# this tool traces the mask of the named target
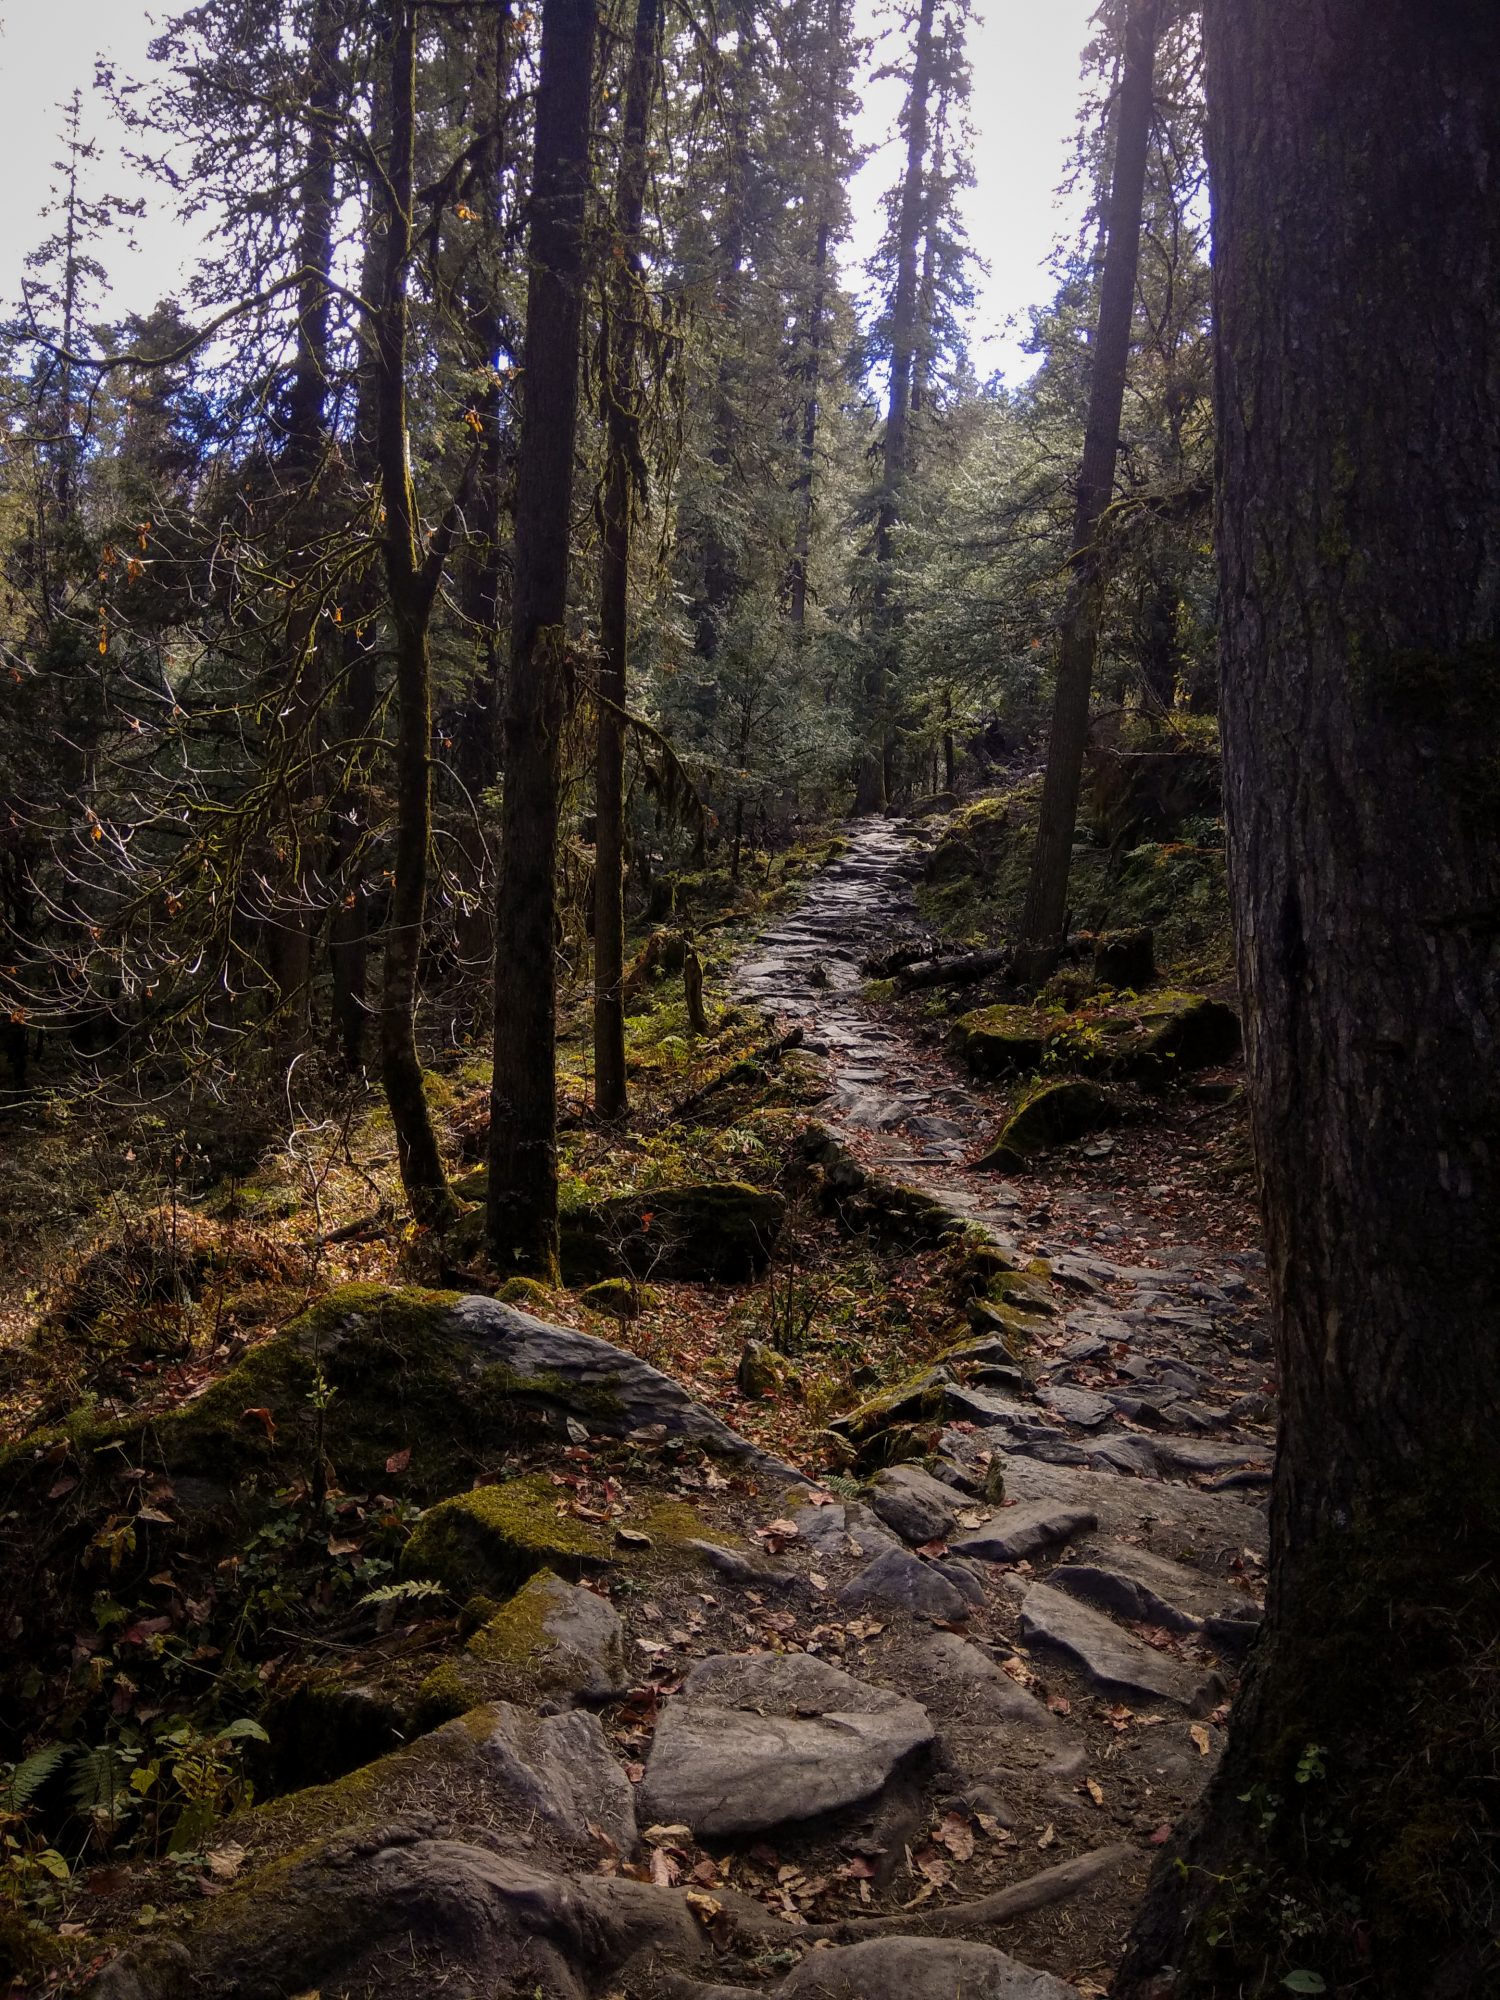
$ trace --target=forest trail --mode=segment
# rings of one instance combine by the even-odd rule
[[[827,1063],[832,1094],[821,1110],[823,1121],[869,1169],[916,1188],[987,1231],[1019,1263],[1042,1256],[1061,1286],[1086,1298],[1047,1365],[1048,1388],[1082,1420],[1068,1430],[1089,1440],[1089,1456],[1126,1469],[1260,1486],[1268,1481],[1270,1435],[1260,1251],[1240,1246],[1214,1226],[1203,1241],[1184,1240],[1176,1202],[1136,1199],[1128,1178],[1108,1193],[1051,1172],[1018,1183],[967,1167],[994,1138],[997,1118],[984,1093],[940,1048],[922,1044],[904,1021],[887,1019],[864,998],[866,958],[923,931],[911,884],[922,875],[919,825],[871,818],[850,825],[846,851],[814,878],[800,907],[762,936],[737,973],[739,991],[775,1017],[803,1024],[809,1048]],[[1101,1239],[1113,1250],[1129,1247],[1133,1261],[1100,1254]],[[1094,1149],[1111,1161],[1114,1141]]]

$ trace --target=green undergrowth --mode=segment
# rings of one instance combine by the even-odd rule
[[[1140,840],[1114,850],[1090,827],[1086,799],[1068,881],[1072,928],[1095,933],[1150,928],[1155,934],[1158,966],[1164,976],[1189,985],[1209,985],[1228,977],[1233,965],[1222,823],[1208,818],[1184,820],[1173,838]],[[977,949],[1017,935],[1026,892],[1040,801],[1040,781],[1030,781],[975,800],[951,815],[929,860],[927,880],[915,892],[923,920],[934,932],[960,946]]]

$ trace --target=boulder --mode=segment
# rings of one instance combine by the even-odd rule
[[[1120,1110],[1114,1098],[1098,1085],[1083,1079],[1048,1083],[1029,1095],[1008,1120],[993,1148],[976,1164],[980,1167],[1017,1171],[1048,1150],[1119,1122]]]
[[[1087,1429],[1096,1429],[1112,1419],[1114,1412],[1111,1402],[1095,1392],[1066,1384],[1045,1385],[1036,1392],[1038,1401],[1055,1412],[1071,1425]]]
[[[862,1403],[852,1411],[831,1421],[827,1428],[853,1443],[860,1444],[894,1425],[912,1422],[933,1422],[944,1413],[946,1393],[954,1378],[946,1367],[936,1366],[919,1372]]]
[[[926,1711],[919,1704],[866,1684],[805,1654],[759,1654],[709,1657],[690,1670],[679,1696],[663,1706],[640,1791],[640,1811],[652,1821],[687,1824],[699,1838],[761,1832],[860,1804],[878,1794],[899,1766],[931,1744],[934,1731]]]
[[[1093,975],[1096,985],[1109,988],[1138,990],[1151,984],[1155,976],[1154,935],[1150,927],[1098,933],[1093,939]]]
[[[976,1076],[988,1079],[1000,1079],[1033,1073],[1040,1064],[1054,1025],[1052,1020],[1030,1008],[1010,1005],[996,1005],[969,1012],[956,1022],[950,1034],[950,1043]]]
[[[795,1476],[791,1468],[769,1457],[698,1404],[675,1379],[608,1341],[549,1324],[492,1299],[470,1297],[453,1301],[451,1319],[473,1353],[476,1367],[485,1363],[513,1402],[566,1412],[583,1421],[592,1430],[618,1435],[658,1426],[714,1453],[751,1463],[759,1474],[781,1481]]]
[[[1021,1613],[1022,1630],[1033,1646],[1059,1652],[1071,1661],[1100,1692],[1122,1702],[1158,1701],[1171,1703],[1195,1715],[1206,1714],[1224,1694],[1219,1676],[1151,1647],[1068,1594],[1044,1584],[1032,1584],[1025,1593]]]
[[[564,1277],[569,1284],[584,1284],[623,1274],[655,1279],[739,1283],[763,1273],[785,1218],[786,1202],[779,1193],[736,1182],[709,1183],[655,1189],[564,1210],[560,1218],[560,1255]]]

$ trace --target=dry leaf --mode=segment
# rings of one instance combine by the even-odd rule
[[[1211,1748],[1211,1740],[1207,1728],[1199,1723],[1193,1723],[1189,1729],[1189,1734],[1192,1741],[1202,1756],[1207,1756]]]
[[[1054,1824],[1049,1822],[1045,1829],[1036,1842],[1036,1847],[1040,1850],[1044,1850],[1056,1844],[1057,1838]]]
[[[244,1861],[247,1851],[244,1846],[234,1843],[230,1843],[206,1853],[205,1860],[209,1873],[214,1880],[222,1882],[233,1881]]]
[[[1085,1779],[1085,1789],[1096,1807],[1103,1807],[1105,1798],[1103,1788],[1094,1778]]]
[[[651,1881],[658,1887],[673,1887],[680,1877],[680,1866],[668,1850],[659,1847],[653,1849],[650,1862]]]
[[[974,1837],[966,1817],[956,1812],[951,1812],[945,1815],[940,1825],[934,1829],[933,1838],[943,1846],[955,1860],[966,1861],[972,1858],[974,1851]]]
[[[403,1474],[410,1466],[413,1450],[408,1446],[390,1455],[385,1463],[385,1469],[388,1474]]]

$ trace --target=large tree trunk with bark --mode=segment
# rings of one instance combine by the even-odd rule
[[[416,7],[405,1],[396,10],[390,45],[390,141],[385,177],[384,270],[375,321],[377,444],[385,519],[383,543],[395,659],[397,730],[394,876],[387,919],[380,1025],[382,1079],[395,1130],[402,1183],[414,1218],[421,1225],[440,1229],[456,1218],[459,1209],[446,1176],[426,1094],[415,1029],[430,860],[432,711],[429,630],[434,598],[456,530],[456,507],[426,549],[422,547],[409,459],[406,396],[408,322],[407,273],[412,251]]]
[[[1500,1425],[1500,449],[1500,12],[1486,1],[1215,0],[1206,17],[1219,352],[1221,659],[1231,863],[1283,1406],[1267,1620],[1210,1797],[1159,1868],[1116,1995],[1358,1994],[1361,2000],[1466,2000],[1499,1992],[1500,1490],[1495,1444]]]
[[[865,739],[856,768],[855,813],[866,814],[884,810],[888,798],[889,728],[886,710],[897,614],[892,573],[895,537],[909,465],[912,397],[918,347],[919,251],[926,212],[925,175],[928,135],[928,102],[932,84],[934,0],[920,0],[905,121],[907,156],[898,215],[896,284],[892,310],[890,376],[880,490],[876,514],[874,594],[870,656],[863,675],[861,729]]]
[[[1103,576],[1098,543],[1101,522],[1112,496],[1130,347],[1162,0],[1131,0],[1115,120],[1115,151],[1083,456],[1078,481],[1067,600],[1060,639],[1053,713],[1039,824],[1022,924],[1022,936],[1033,949],[1033,969],[1039,971],[1066,931],[1067,893],[1100,624]]]
[[[628,689],[628,595],[633,514],[637,489],[643,479],[636,366],[638,324],[644,305],[641,241],[648,165],[647,138],[659,64],[660,0],[638,0],[627,85],[616,206],[613,267],[608,292],[603,379],[608,460],[601,505],[600,662],[596,760],[596,842],[594,936],[595,1111],[602,1119],[620,1119],[627,1111],[623,991],[624,957],[625,712]]]
[[[580,340],[585,279],[585,226],[596,0],[545,0],[536,119],[522,425],[517,483],[511,655],[505,698],[501,848],[496,930],[495,1037],[489,1157],[488,1240],[496,1268],[549,1276],[557,1270],[557,1203],[555,1035],[557,912],[555,874],[560,788],[560,741],[566,713],[566,616]]]

